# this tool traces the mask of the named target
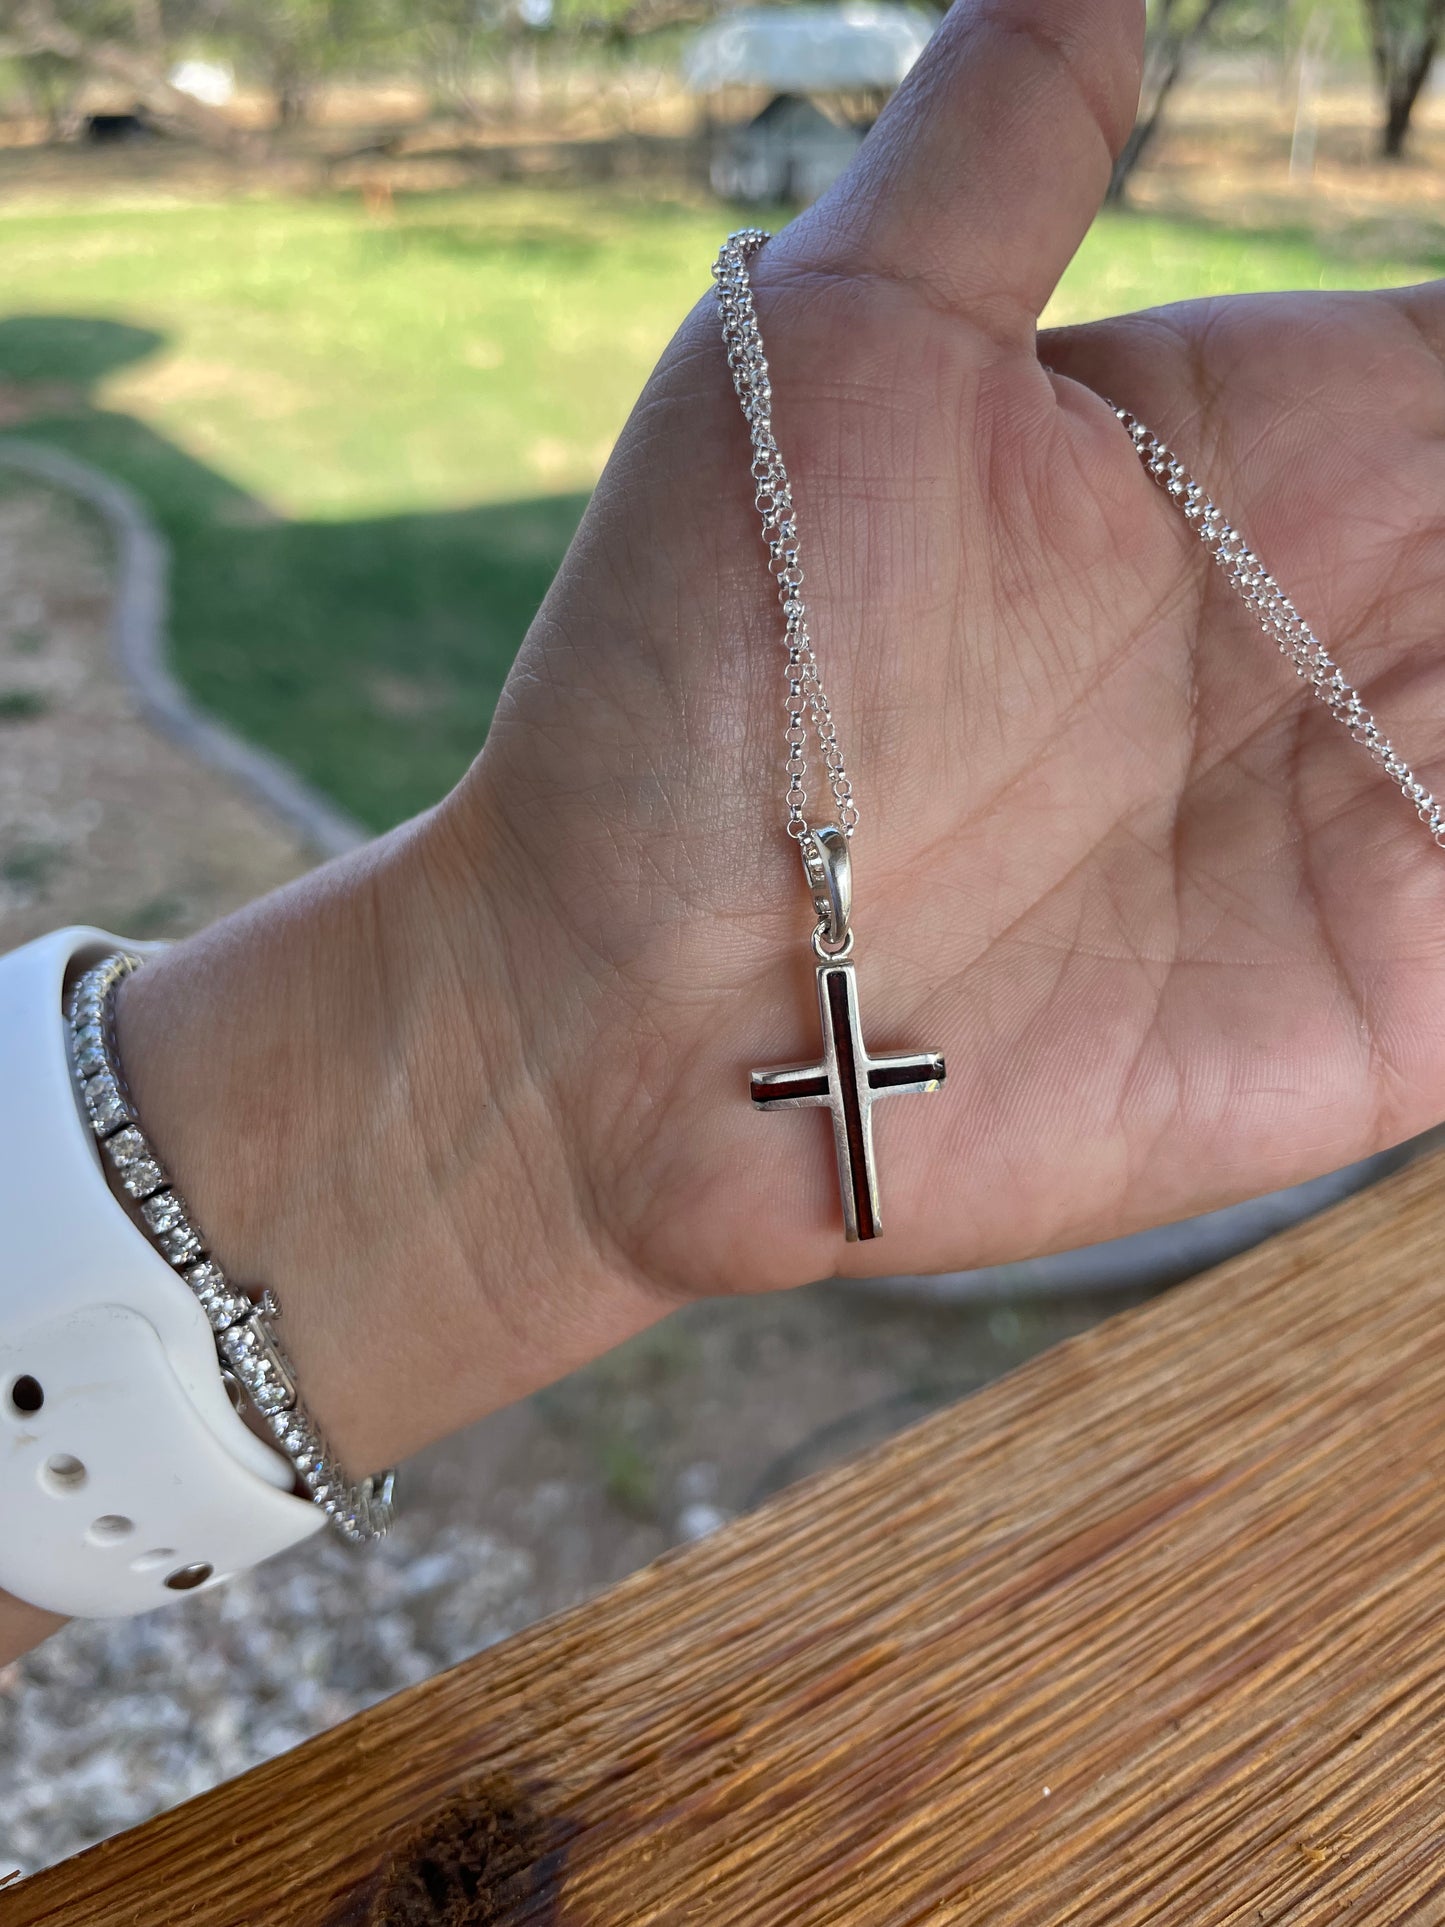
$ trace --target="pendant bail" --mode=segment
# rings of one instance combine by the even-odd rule
[[[815,933],[815,946],[821,946],[819,954],[838,955],[845,945],[851,947],[850,919],[852,894],[851,863],[848,840],[842,828],[835,824],[808,829],[797,841],[819,925]]]

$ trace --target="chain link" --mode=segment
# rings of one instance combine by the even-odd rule
[[[823,687],[802,595],[803,573],[791,485],[773,431],[769,374],[752,294],[747,262],[770,237],[764,229],[748,228],[731,235],[720,250],[713,271],[728,367],[750,433],[755,500],[784,619],[787,668],[785,748],[787,833],[796,840],[808,835],[807,751],[810,725],[843,833],[851,838],[859,818],[828,699]]]
[[[1128,410],[1116,407],[1114,412],[1126,429],[1147,472],[1177,504],[1216,563],[1228,576],[1261,627],[1332,716],[1361,744],[1413,807],[1436,845],[1445,847],[1445,809],[1417,779],[1408,763],[1399,755],[1356,690],[1237,529],[1232,526],[1167,446]]]
[[[755,500],[784,618],[787,667],[785,748],[787,831],[796,840],[809,834],[806,753],[810,724],[844,834],[851,838],[859,817],[809,629],[801,587],[804,579],[791,485],[773,430],[769,373],[752,294],[748,262],[770,237],[765,230],[750,228],[733,233],[721,247],[713,271],[729,371],[750,433]],[[1445,848],[1445,810],[1383,733],[1374,715],[1256,554],[1169,448],[1126,408],[1115,410],[1146,470],[1176,504],[1257,621],[1320,702],[1398,787],[1438,846]]]

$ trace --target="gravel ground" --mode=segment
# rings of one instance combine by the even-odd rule
[[[359,1557],[320,1537],[224,1590],[133,1620],[75,1623],[0,1676],[0,1875],[32,1872],[230,1777],[536,1619],[615,1581],[672,1545],[708,1532],[781,1487],[947,1403],[1121,1302],[1076,1298],[1057,1306],[935,1303],[822,1285],[779,1299],[702,1303],[525,1405],[497,1415],[404,1468],[402,1520],[389,1542]],[[64,499],[30,488],[0,487],[0,949],[65,921],[93,920],[135,936],[180,934],[301,870],[306,859],[284,832],[142,725],[105,661],[109,566],[102,534]]]

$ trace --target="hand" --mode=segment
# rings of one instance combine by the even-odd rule
[[[546,1069],[557,1113],[575,1134],[599,1238],[640,1274],[685,1294],[781,1286],[833,1270],[961,1268],[1092,1241],[1308,1176],[1415,1132],[1445,1109],[1445,863],[1398,794],[1292,676],[1138,462],[1100,393],[1131,406],[1185,457],[1371,695],[1428,782],[1445,752],[1438,628],[1445,309],[1440,292],[1197,303],[1035,341],[1035,319],[1094,212],[1134,105],[1141,10],[1134,0],[994,0],[956,8],[841,187],[764,250],[754,268],[780,442],[794,481],[813,629],[864,819],[854,842],[859,976],[870,1043],[945,1050],[947,1091],[883,1107],[876,1119],[888,1236],[878,1247],[843,1247],[826,1121],[808,1114],[754,1115],[745,1101],[747,1067],[815,1053],[806,894],[781,828],[782,652],[748,488],[746,440],[705,301],[649,386],[509,686],[487,751],[453,810],[500,863],[525,916],[510,920],[512,970],[546,1012],[584,1013]]]
[[[795,483],[811,621],[860,804],[854,919],[868,1042],[946,1051],[945,1092],[882,1107],[877,1120],[886,1242],[844,1246],[826,1121],[749,1108],[748,1069],[816,1051],[807,894],[782,827],[783,655],[711,299],[686,324],[643,397],[518,662],[483,757],[439,811],[371,856],[180,951],[128,989],[122,1040],[148,1117],[224,1255],[294,1298],[304,1377],[354,1456],[418,1444],[605,1347],[687,1294],[783,1287],[834,1271],[970,1267],[1106,1237],[1321,1172],[1438,1118],[1445,1081],[1445,864],[1399,796],[1292,678],[1138,462],[1100,392],[1132,407],[1188,461],[1362,685],[1428,783],[1445,755],[1434,602],[1445,469],[1442,295],[1301,296],[1194,304],[1036,341],[1035,320],[1095,212],[1136,102],[1140,0],[961,0],[842,185],[765,249],[754,268],[781,443]],[[223,1102],[185,1090],[202,1046]]]

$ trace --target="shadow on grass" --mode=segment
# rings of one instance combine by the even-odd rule
[[[291,522],[134,418],[95,406],[87,394],[102,378],[160,349],[165,339],[153,331],[87,317],[15,316],[0,320],[0,388],[10,390],[11,418],[25,436],[62,448],[128,484],[143,500],[172,547],[171,648],[176,669],[199,700],[288,761],[362,820],[382,829],[436,800],[463,772],[484,738],[504,677],[586,506],[584,494],[337,523]],[[63,407],[47,414],[45,397],[60,384],[68,395]],[[39,413],[24,410],[32,387]]]

